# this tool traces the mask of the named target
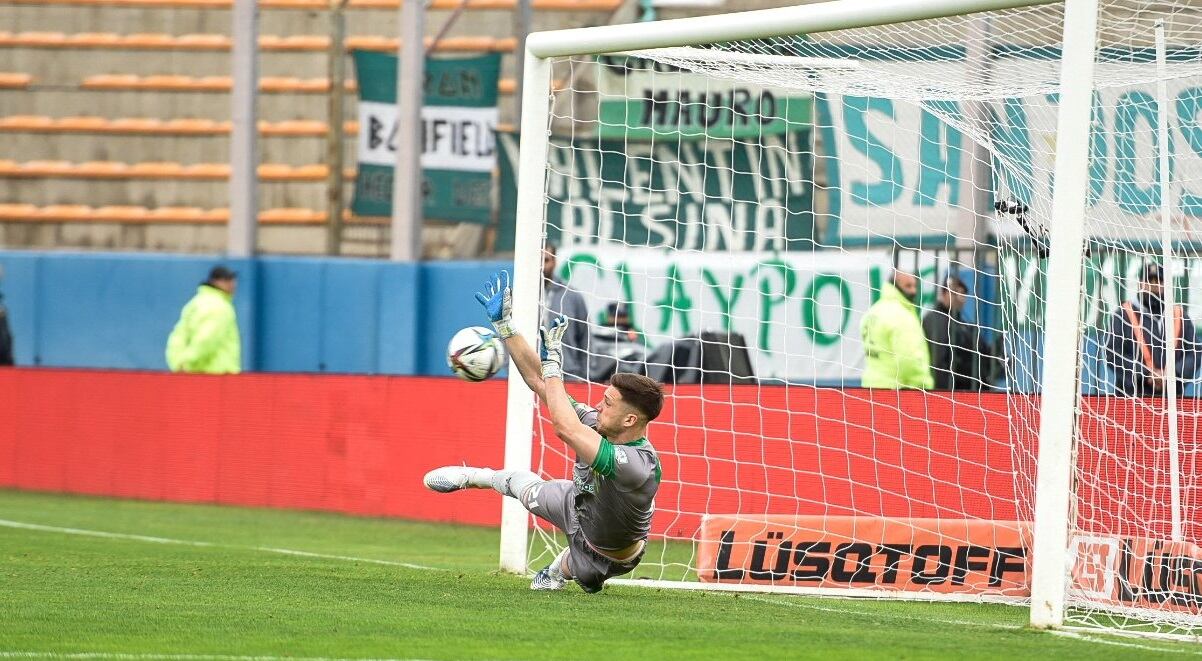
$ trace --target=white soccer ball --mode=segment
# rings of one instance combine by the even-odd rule
[[[475,326],[462,329],[453,336],[447,347],[447,361],[451,371],[464,380],[476,382],[489,378],[498,372],[506,361],[506,354],[502,341],[492,329]]]

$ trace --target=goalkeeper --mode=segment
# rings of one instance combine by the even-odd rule
[[[511,291],[508,274],[503,271],[489,281],[486,291],[477,295],[525,382],[547,406],[555,433],[576,455],[572,480],[544,480],[529,471],[451,466],[435,469],[425,475],[424,485],[443,494],[467,488],[489,488],[520,501],[527,510],[565,532],[568,545],[547,567],[536,573],[530,589],[557,590],[573,579],[588,593],[600,592],[606,579],[629,573],[638,565],[644,552],[654,509],[653,500],[660,484],[661,469],[657,454],[646,438],[646,425],[660,414],[664,395],[659,384],[645,376],[621,373],[613,377],[596,408],[573,401],[564,390],[562,371],[562,338],[569,322],[562,315],[541,330],[541,363],[530,344],[511,328]]]

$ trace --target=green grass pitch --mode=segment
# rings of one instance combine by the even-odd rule
[[[806,598],[777,595],[741,595],[612,586],[599,595],[586,595],[574,586],[560,593],[531,593],[526,579],[496,572],[497,530],[273,510],[153,503],[0,491],[0,658],[27,658],[232,660],[236,657],[354,659],[699,659],[848,658],[962,659],[989,658],[1182,658],[1202,653],[1200,646],[1094,635],[1059,635],[1025,629],[1026,610],[1009,606]]]

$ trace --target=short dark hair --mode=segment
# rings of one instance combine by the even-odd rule
[[[968,290],[967,285],[956,275],[948,274],[942,284],[942,288],[948,290],[953,290],[967,294]]]
[[[557,255],[557,246],[549,241],[544,244],[544,251],[549,253],[552,255]]]
[[[617,373],[610,379],[610,384],[620,392],[623,401],[645,415],[649,421],[657,418],[663,407],[664,395],[662,387],[654,380],[642,375],[630,373]]]
[[[237,273],[234,271],[223,265],[216,265],[210,271],[208,277],[207,282],[211,282],[219,280],[233,280],[237,279]]]

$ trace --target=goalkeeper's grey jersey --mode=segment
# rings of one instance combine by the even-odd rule
[[[577,458],[574,467],[575,507],[583,534],[590,544],[602,551],[615,551],[624,549],[649,535],[654,507],[653,500],[660,484],[661,470],[656,451],[645,438],[630,443],[618,445],[603,439],[601,448],[591,466]],[[595,429],[598,417],[597,409],[572,401],[580,421]]]

